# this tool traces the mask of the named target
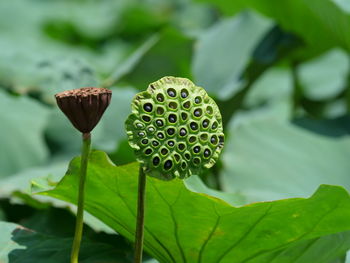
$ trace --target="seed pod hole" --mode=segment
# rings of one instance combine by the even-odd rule
[[[153,162],[152,160],[154,166],[158,166],[160,162],[160,158],[157,156],[153,158]]]
[[[164,139],[165,137],[163,132],[159,132],[158,131],[157,136],[159,139]]]
[[[158,106],[156,110],[157,115],[163,115],[165,111],[163,107],[159,106]]]
[[[138,136],[140,137],[144,137],[145,135],[145,133],[143,132],[138,132]]]
[[[211,130],[216,130],[218,126],[218,125],[217,121],[214,121],[211,128],[213,129]]]
[[[171,140],[170,140],[166,143],[171,147],[173,147],[175,144],[175,142]]]
[[[203,154],[205,158],[206,158],[210,157],[211,153],[212,152],[208,149],[205,149]]]
[[[213,135],[210,140],[210,141],[213,145],[217,145],[218,141],[218,137],[215,135]]]
[[[200,152],[201,151],[201,147],[197,145],[198,146],[194,146],[193,148],[193,152],[196,154]]]
[[[175,153],[174,155],[176,162],[180,162],[178,161],[182,158],[181,157],[179,154]]]
[[[208,134],[207,133],[204,133],[200,134],[200,139],[203,141],[207,141],[208,139]]]
[[[187,166],[186,162],[184,160],[181,165],[182,170],[185,170]]]
[[[200,158],[196,157],[193,159],[193,162],[196,166],[200,164],[201,160]]]
[[[170,87],[167,91],[167,94],[171,97],[176,97],[176,93],[175,89],[171,88]]]
[[[207,119],[203,120],[202,125],[203,128],[207,128],[209,125],[209,121],[210,120]]]
[[[191,130],[195,131],[198,130],[198,124],[195,122],[191,122],[190,125]]]
[[[189,152],[186,152],[184,155],[187,160],[190,160],[191,156]]]
[[[175,134],[175,129],[173,128],[168,128],[167,130],[167,134],[171,136]]]
[[[164,164],[164,169],[166,170],[170,170],[172,168],[173,164],[171,160],[166,160]]]
[[[188,92],[186,89],[182,89],[181,92],[181,97],[183,98],[187,98],[189,93]]]
[[[196,136],[190,136],[189,139],[189,143],[192,143],[196,142],[196,138],[197,140]]]
[[[188,116],[187,113],[183,112],[181,114],[182,121],[183,119],[184,121],[187,120]]]
[[[146,155],[150,155],[153,151],[151,148],[147,148],[144,152]]]
[[[152,112],[153,108],[153,105],[150,103],[146,103],[143,105],[143,109],[147,112]]]
[[[149,126],[147,129],[147,131],[149,134],[153,134],[155,132],[155,128],[153,126]]]
[[[177,119],[177,116],[174,114],[170,114],[168,117],[169,122],[172,123],[176,123]]]
[[[195,104],[200,104],[202,101],[201,97],[197,96],[195,99]]]
[[[145,126],[143,123],[139,122],[135,122],[134,124],[135,128],[139,129],[143,129]]]
[[[194,116],[197,117],[201,117],[202,115],[202,109],[200,108],[196,108],[193,113]]]
[[[186,109],[189,109],[191,105],[190,101],[185,101],[187,102],[183,103],[183,107]]]
[[[160,151],[163,156],[167,155],[169,151],[167,150],[169,149],[163,148],[162,147]]]
[[[184,143],[179,143],[178,145],[178,149],[181,151],[183,151],[185,148],[186,147]]]
[[[212,115],[213,113],[213,108],[211,106],[207,106],[206,109],[207,114]]]
[[[219,137],[219,143],[222,144],[224,143],[224,137],[225,136],[221,135]]]
[[[153,140],[152,143],[153,146],[155,147],[159,146],[159,142],[155,140]]]
[[[169,104],[169,108],[173,109],[177,109],[178,106],[176,102],[170,102]]]
[[[181,128],[179,133],[181,137],[182,135],[182,137],[185,136],[187,134],[187,130],[185,128]]]
[[[150,116],[147,115],[143,115],[142,118],[143,121],[147,122],[147,123],[151,121],[151,120]]]
[[[157,93],[156,99],[157,97],[157,101],[162,102],[164,101],[164,95],[160,93],[158,95]]]
[[[158,127],[162,127],[164,124],[163,120],[159,119],[158,118],[155,122]]]
[[[145,145],[148,144],[148,139],[144,139],[140,142]]]

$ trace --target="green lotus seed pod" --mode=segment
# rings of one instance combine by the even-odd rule
[[[184,178],[201,173],[201,169],[213,167],[224,145],[224,138],[221,115],[217,105],[208,95],[204,89],[196,86],[189,79],[172,77],[165,77],[149,85],[146,91],[137,94],[134,98],[132,104],[132,112],[126,121],[126,128],[130,145],[135,151],[137,159],[141,164],[148,175],[167,180],[177,177]]]

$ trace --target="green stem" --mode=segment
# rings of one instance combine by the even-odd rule
[[[139,171],[138,192],[137,214],[136,232],[135,237],[135,255],[134,262],[137,263],[141,263],[142,261],[143,240],[144,236],[144,222],[145,200],[145,192],[146,180],[146,176],[141,166],[140,165]]]
[[[71,258],[71,263],[78,263],[78,259],[80,247],[81,239],[82,241],[83,223],[84,201],[84,192],[86,177],[88,158],[90,150],[91,138],[91,133],[84,133],[82,136],[83,145],[82,148],[81,161],[81,165],[79,183],[78,205],[76,222],[75,233],[72,249]]]

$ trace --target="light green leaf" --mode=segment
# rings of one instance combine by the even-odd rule
[[[349,59],[347,54],[343,51],[338,49],[334,49],[312,60],[302,64],[298,68],[298,76],[306,97],[315,100],[321,100],[333,98],[335,97],[346,88],[347,78],[349,67]]]
[[[350,245],[347,234],[337,242],[334,235],[350,229],[350,198],[347,192],[340,187],[323,185],[312,197],[305,199],[291,199],[272,202],[258,203],[238,208],[233,207],[221,200],[210,196],[189,191],[181,180],[164,181],[149,177],[147,178],[146,197],[147,195],[145,226],[145,250],[161,262],[205,262],[240,263],[244,262],[267,263],[278,252],[287,254],[285,262],[293,262],[297,257],[306,258],[312,256],[322,262],[326,263],[325,259],[334,259],[343,254]],[[104,152],[93,152],[89,158],[89,162],[86,189],[86,210],[110,226],[130,240],[134,240],[137,193],[138,163],[118,167],[112,164]],[[41,193],[74,203],[77,197],[77,189],[80,159],[76,157],[71,163],[66,175],[54,190]],[[318,242],[317,239],[323,239],[327,246],[327,251],[318,249],[306,251],[297,247],[308,242]],[[302,259],[300,262],[311,263]]]
[[[62,178],[62,173],[64,173],[66,166],[66,162],[59,162],[48,165],[37,167],[28,168],[21,171],[10,176],[0,179],[0,198],[10,198],[14,192],[20,192],[24,194],[31,194],[31,187],[30,183],[33,178],[45,178],[49,184],[53,185]],[[48,199],[38,196],[32,196],[36,199],[41,200],[46,200]]]
[[[247,122],[230,131],[230,139],[227,143],[223,155],[224,168],[223,175],[223,185],[227,191],[238,191],[250,197],[247,202],[256,201],[271,200],[296,196],[301,197],[309,196],[320,184],[338,184],[350,189],[349,171],[350,165],[348,158],[350,154],[350,138],[347,134],[347,128],[341,126],[342,122],[330,121],[323,123],[308,121],[302,122],[308,129],[283,121],[265,120]],[[345,119],[344,124],[349,120]]]
[[[245,99],[245,106],[252,107],[264,104],[269,104],[277,102],[286,98],[290,99],[289,98],[292,92],[293,86],[293,82],[292,77],[291,70],[287,68],[270,68],[253,84],[251,90],[247,95]]]
[[[0,262],[5,263],[21,262],[32,263],[64,263],[69,262],[71,248],[72,242],[72,238],[60,238],[52,236],[43,235],[28,229],[12,223],[0,222]],[[83,240],[79,260],[79,262],[86,263],[108,262],[113,263],[121,263],[132,262],[127,258],[126,253],[110,245],[93,241]]]
[[[208,92],[215,95],[221,99],[226,99],[242,88],[242,81],[241,76],[251,58],[254,49],[265,34],[272,26],[270,21],[252,12],[244,12],[232,18],[222,20],[210,28],[200,36],[197,43],[192,64],[192,68],[196,83],[201,86],[205,87]]]
[[[19,171],[25,168],[41,164],[45,162],[48,156],[48,152],[42,136],[48,115],[48,111],[45,107],[26,97],[13,97],[0,90],[0,121],[1,125],[0,136],[0,168],[0,178]]]

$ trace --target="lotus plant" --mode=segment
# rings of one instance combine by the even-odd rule
[[[82,237],[83,227],[84,197],[84,190],[86,178],[87,168],[91,142],[91,132],[98,123],[109,104],[111,99],[112,92],[109,89],[101,88],[88,87],[86,88],[75,89],[62,92],[55,95],[58,106],[67,117],[75,128],[82,133],[81,171],[80,169],[79,185],[77,214],[75,233],[71,256],[71,263],[77,263],[80,247]]]
[[[146,175],[152,176],[164,180],[171,180],[175,178],[183,179],[195,174],[200,174],[205,169],[211,168],[217,160],[224,144],[224,138],[221,115],[218,107],[213,99],[209,97],[204,89],[195,85],[189,79],[173,77],[165,77],[155,82],[150,84],[147,90],[137,94],[132,101],[132,112],[126,120],[126,129],[130,146],[134,149],[137,159],[140,163],[139,176],[137,217],[135,243],[135,263],[140,263],[142,259],[143,233],[144,223],[145,197]]]

